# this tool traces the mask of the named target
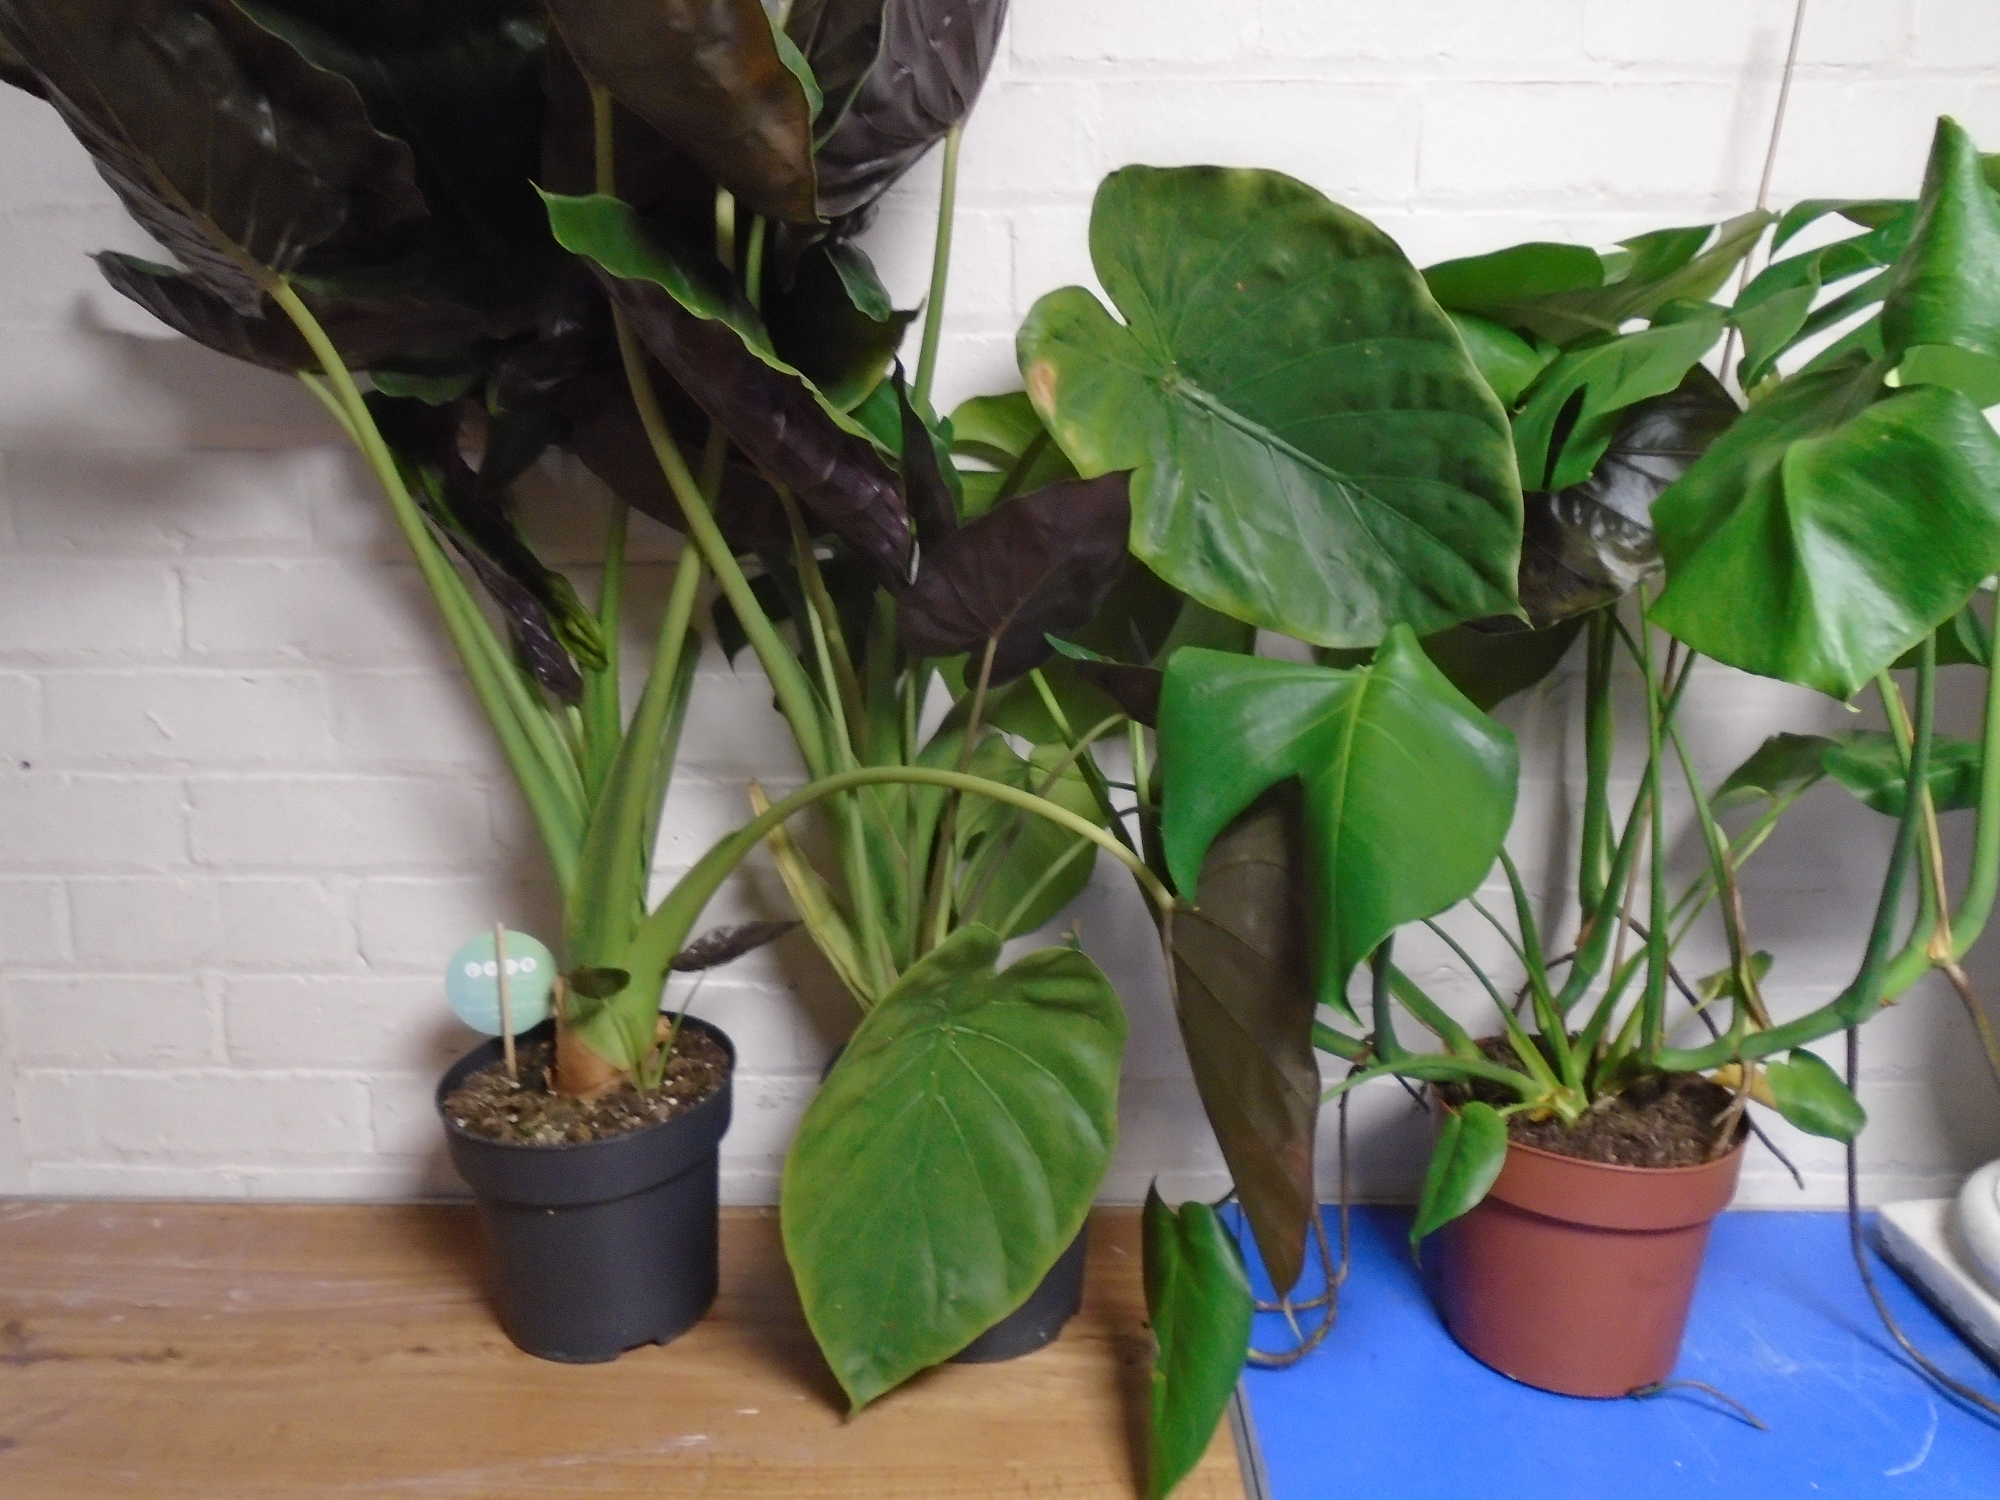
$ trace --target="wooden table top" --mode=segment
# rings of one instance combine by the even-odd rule
[[[564,1366],[524,1356],[504,1338],[486,1301],[477,1227],[469,1207],[172,1204],[0,1201],[0,1494],[11,1500],[95,1500],[99,1497],[477,1497],[878,1497],[883,1500],[1048,1496],[1119,1500],[1137,1496],[1149,1377],[1136,1211],[1101,1210],[1093,1221],[1084,1309],[1053,1346],[1013,1363],[932,1370],[852,1420],[806,1329],[782,1255],[774,1211],[724,1211],[721,1294],[711,1316],[672,1346],[639,1349],[608,1365]],[[1227,1423],[1202,1465],[1176,1494],[1186,1500],[1240,1500],[1244,1492]]]

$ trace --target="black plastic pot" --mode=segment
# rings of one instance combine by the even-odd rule
[[[704,1316],[716,1297],[718,1282],[718,1145],[730,1121],[735,1052],[724,1032],[693,1017],[683,1023],[711,1037],[729,1054],[733,1076],[687,1113],[613,1139],[545,1147],[495,1142],[462,1131],[444,1111],[444,1100],[465,1078],[502,1057],[498,1038],[472,1051],[446,1073],[435,1094],[453,1165],[473,1191],[497,1269],[498,1314],[510,1339],[525,1352],[559,1362],[600,1363],[642,1344],[670,1342]],[[523,1043],[551,1041],[554,1023],[546,1023],[521,1037]]]
[[[1005,1361],[1034,1352],[1052,1342],[1081,1307],[1087,1251],[1088,1221],[1021,1306],[985,1331],[947,1362],[956,1363],[984,1363]],[[845,1050],[839,1047],[820,1072],[824,1083]]]

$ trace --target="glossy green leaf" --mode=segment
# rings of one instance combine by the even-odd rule
[[[1503,406],[1511,408],[1529,386],[1558,353],[1551,345],[1539,348],[1499,324],[1471,314],[1453,312],[1452,319],[1474,363]]]
[[[1587,480],[1612,443],[1622,412],[1640,402],[1676,391],[1690,370],[1722,336],[1720,310],[1711,315],[1649,329],[1561,355],[1539,378],[1514,422],[1514,439],[1524,487],[1534,490],[1562,490]],[[1558,442],[1559,423],[1568,420],[1567,433]]]
[[[1750,282],[1735,300],[1730,316],[1743,333],[1744,355],[1738,371],[1747,388],[1761,383],[1788,349],[1828,325],[1831,317],[1847,315],[1879,302],[1887,290],[1888,277],[1877,274],[1864,285],[1844,292],[1832,309],[1816,311],[1823,288],[1891,265],[1906,246],[1914,221],[1914,205],[1905,203],[1900,212],[1872,231],[1774,262]]]
[[[1899,819],[1903,815],[1909,776],[1893,738],[1887,731],[1856,731],[1838,735],[1823,751],[1824,770],[1871,809]],[[1935,810],[1940,813],[1969,809],[1978,806],[1982,763],[1981,745],[1974,741],[1938,736],[1932,742],[1927,777]]]
[[[1658,546],[1651,519],[1651,506],[1739,416],[1738,406],[1708,372],[1698,365],[1689,369],[1676,390],[1638,402],[1618,414],[1611,440],[1591,473],[1583,481],[1554,493],[1527,495],[1519,594],[1530,622],[1539,628],[1615,603],[1660,566]]]
[[[864,428],[775,352],[760,318],[713,256],[685,245],[673,245],[650,234],[629,204],[601,195],[582,198],[548,197],[555,237],[568,249],[589,257],[602,270],[608,289],[653,354],[681,386],[772,479],[791,488],[803,507],[868,562],[883,586],[899,591],[907,581],[912,539],[899,479]]]
[[[1905,392],[1846,415],[1872,388],[1872,372],[1837,371],[1797,378],[1737,422],[1653,509],[1670,583],[1653,610],[1653,620],[1695,650],[1743,670],[1807,685],[1844,700],[1963,607],[1978,583],[2000,570],[2000,441],[1977,407],[1956,393],[1928,387]]]
[[[86,0],[5,0],[0,5],[0,39],[45,85],[45,95],[96,160],[100,172],[132,213],[202,286],[245,316],[257,315],[263,290],[249,263],[288,275],[314,253],[337,263],[369,258],[416,230],[427,214],[409,147],[376,131],[351,83],[319,69],[233,6],[186,0],[139,0],[112,7]]]
[[[1977,595],[1973,600],[1940,627],[1936,634],[1935,665],[1940,666],[1965,665],[1988,666],[1992,656],[1991,633],[1985,621],[1977,612]],[[1915,670],[1919,665],[1920,645],[1898,658],[1892,665],[1896,670]]]
[[[1424,638],[1420,644],[1434,665],[1477,708],[1489,711],[1502,701],[1541,682],[1553,672],[1567,654],[1583,627],[1583,617],[1578,615],[1542,629],[1523,629],[1511,618],[1496,622],[1493,630],[1467,624]]]
[[[1162,1500],[1202,1461],[1224,1414],[1247,1355],[1255,1300],[1235,1242],[1212,1208],[1192,1201],[1173,1211],[1151,1187],[1143,1213],[1143,1267],[1148,1313],[1157,1346],[1151,1380],[1150,1462],[1146,1488],[1149,1500]]]
[[[785,1161],[781,1212],[784,1241],[808,1320],[837,1378],[857,1408],[949,1356],[1024,1301],[1080,1230],[1113,1151],[1124,1013],[1112,986],[1083,953],[1062,946],[1031,953],[996,974],[1000,938],[984,927],[966,925],[908,971],[866,1017],[807,1111]]]
[[[1808,1133],[1844,1142],[1853,1141],[1867,1124],[1867,1114],[1837,1072],[1818,1055],[1802,1049],[1791,1052],[1786,1060],[1766,1061],[1763,1071],[1779,1113],[1793,1126]]]
[[[1763,800],[1788,804],[1826,775],[1826,753],[1834,741],[1820,736],[1781,733],[1767,739],[1751,756],[1725,779],[1712,796],[1711,807],[1718,811]]]
[[[2000,198],[1985,180],[1979,155],[1969,135],[1949,117],[1939,118],[1911,242],[1891,272],[1881,318],[1885,347],[1894,359],[1921,345],[1954,346],[1989,359],[2000,358]]]
[[[817,151],[820,211],[828,218],[840,218],[865,209],[970,112],[996,53],[1007,0],[879,0],[879,45],[872,63],[848,93],[838,119],[822,125]]]
[[[1951,344],[1920,344],[1904,350],[1896,372],[1897,383],[1904,387],[1930,385],[1961,392],[1983,409],[2000,404],[2000,358]]]
[[[964,497],[963,518],[973,520],[1004,498],[1033,491],[1058,480],[1076,477],[1076,470],[1042,422],[1024,391],[1002,395],[972,398],[956,407],[950,417],[954,455],[981,466],[958,465]]]
[[[1200,1096],[1275,1289],[1288,1292],[1300,1276],[1315,1198],[1314,1151],[1321,1088],[1312,1042],[1314,1008],[1299,798],[1293,785],[1269,792],[1216,838],[1203,862],[1194,905],[1175,911],[1170,935],[1177,1017]]]
[[[781,54],[762,0],[548,0],[548,6],[579,65],[622,103],[689,154],[713,178],[756,211],[775,219],[809,223],[817,218],[811,138],[813,110],[805,86]]]
[[[1445,909],[1475,889],[1491,868],[1513,815],[1518,754],[1511,734],[1476,710],[1430,662],[1407,627],[1397,628],[1365,668],[1339,670],[1188,648],[1174,653],[1167,666],[1158,727],[1163,781],[1162,834],[1169,871],[1181,892],[1194,891],[1205,854],[1216,835],[1270,787],[1295,775],[1302,784],[1310,898],[1317,921],[1317,997],[1343,1010],[1350,971],[1396,927]]]
[[[1483,1200],[1504,1167],[1508,1138],[1506,1121],[1491,1105],[1474,1100],[1445,1113],[1423,1182],[1417,1213],[1409,1233],[1413,1252],[1427,1235],[1476,1207]]]
[[[1506,325],[1518,322],[1521,310],[1553,294],[1600,289],[1606,270],[1602,258],[1588,247],[1552,242],[1530,242],[1475,256],[1443,262],[1423,270],[1424,279],[1439,303],[1452,311],[1480,315]]]
[[[1124,323],[1080,287],[1055,292],[1038,302],[1019,335],[1021,365],[1035,406],[1084,475],[1134,469],[1132,551],[1171,584],[1222,613],[1325,646],[1371,646],[1400,621],[1428,633],[1464,619],[1513,612],[1521,504],[1504,415],[1444,314],[1395,244],[1371,224],[1280,173],[1209,168],[1130,168],[1112,174],[1098,191],[1090,227],[1093,263]]]

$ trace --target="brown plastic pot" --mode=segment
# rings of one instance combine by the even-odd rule
[[[1502,1172],[1483,1202],[1438,1232],[1443,1314],[1452,1336],[1475,1358],[1507,1376],[1544,1390],[1585,1397],[1618,1397],[1668,1378],[1676,1361],[1712,1221],[1734,1197],[1744,1149],[1742,1138],[1729,1153],[1713,1162],[1686,1168],[1638,1168],[1595,1163],[1510,1142]]]

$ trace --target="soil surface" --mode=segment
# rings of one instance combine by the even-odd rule
[[[1556,1118],[1534,1121],[1519,1113],[1508,1117],[1509,1140],[1558,1154],[1611,1165],[1660,1168],[1699,1166],[1729,1148],[1716,1149],[1732,1122],[1724,1115],[1733,1098],[1730,1091],[1698,1075],[1674,1074],[1647,1077],[1592,1109],[1574,1128]],[[1505,1038],[1489,1038],[1480,1044],[1491,1057],[1509,1067],[1519,1067],[1517,1055]],[[1498,1106],[1516,1101],[1506,1090],[1482,1082],[1474,1085],[1470,1096]],[[1464,1090],[1445,1089],[1445,1096],[1455,1102],[1466,1097]],[[1748,1128],[1738,1116],[1731,1134],[1739,1136]]]
[[[445,1101],[445,1111],[454,1124],[477,1137],[510,1144],[551,1145],[582,1143],[616,1137],[683,1114],[714,1093],[729,1078],[729,1054],[704,1032],[684,1027],[659,1089],[643,1094],[626,1081],[589,1100],[554,1092],[549,1084],[555,1049],[551,1041],[518,1048],[519,1080],[509,1079],[504,1062],[499,1060],[467,1078]]]

